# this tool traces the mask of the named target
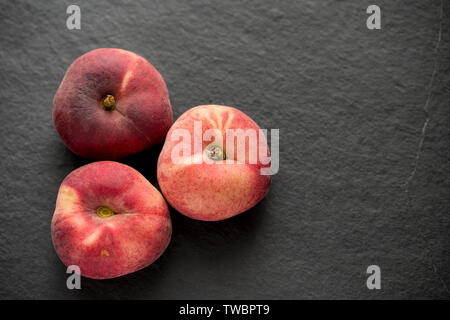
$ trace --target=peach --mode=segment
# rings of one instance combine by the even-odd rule
[[[89,52],[76,59],[68,69],[55,95],[53,103],[53,119],[54,125],[61,139],[70,150],[81,157],[102,160],[112,160],[124,157],[141,151],[155,144],[162,143],[172,123],[172,111],[166,85],[163,79],[156,69],[142,57],[130,51],[112,48],[101,48]]]
[[[164,196],[171,206],[181,213],[191,218],[206,221],[215,221],[229,218],[245,211],[256,205],[267,193],[271,183],[271,176],[261,169],[270,169],[270,162],[264,161],[261,157],[261,151],[269,154],[265,135],[259,135],[260,128],[251,118],[237,109],[231,107],[215,105],[206,105],[193,108],[184,113],[173,125],[169,131],[164,145],[158,160],[157,173],[158,182]],[[234,135],[240,128],[245,136]]]
[[[73,171],[65,178],[60,187],[56,202],[56,206],[51,225],[51,231],[53,243],[58,256],[66,266],[73,265],[79,266],[83,276],[98,279],[106,279],[121,276],[141,269],[151,264],[164,252],[170,241],[172,227],[167,205],[162,196],[138,171],[126,165],[110,161],[102,161],[88,164]]]

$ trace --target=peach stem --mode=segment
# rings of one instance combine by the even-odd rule
[[[102,101],[102,105],[103,109],[107,111],[111,111],[115,109],[116,103],[114,98],[115,97],[111,95],[107,95]]]
[[[115,214],[113,210],[110,208],[106,206],[101,206],[97,208],[96,212],[99,217],[104,218],[108,218],[114,215]]]
[[[226,156],[224,151],[220,146],[213,144],[211,144],[206,147],[206,155],[211,159],[215,161],[218,161],[226,159]]]

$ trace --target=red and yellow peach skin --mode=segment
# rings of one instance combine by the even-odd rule
[[[264,167],[270,167],[270,163],[262,164],[258,156],[257,163],[249,163],[249,145],[247,144],[245,150],[246,154],[244,162],[238,160],[236,151],[234,158],[230,159],[226,155],[231,153],[226,144],[227,134],[227,129],[252,129],[259,132],[259,126],[249,117],[237,109],[231,107],[215,105],[206,105],[193,108],[184,113],[173,125],[169,131],[161,153],[158,160],[157,174],[158,182],[163,194],[170,205],[183,214],[194,219],[209,221],[215,221],[229,218],[245,211],[256,205],[267,193],[271,183],[271,175],[261,175],[260,169]],[[201,149],[196,153],[193,140],[190,148],[192,152],[189,156],[184,155],[186,161],[174,162],[172,156],[173,151],[179,141],[172,139],[172,133],[179,129],[187,130],[194,136],[194,121],[201,122],[202,134],[207,130],[211,129],[219,131],[223,137],[222,145],[225,159],[228,159],[228,163],[218,161],[195,163],[195,159],[202,158],[206,148],[210,145],[212,141],[203,141]],[[261,145],[268,151],[267,144],[264,137]],[[236,141],[233,145],[236,149]]]
[[[51,233],[54,246],[59,257],[66,266],[73,265],[79,266],[83,276],[98,279],[113,278],[133,272],[143,268],[154,262],[164,251],[169,244],[172,227],[167,205],[160,193],[137,171],[126,165],[110,161],[101,161],[82,166],[69,174],[62,183],[57,197],[56,206],[51,225]]]
[[[65,145],[76,154],[82,157],[103,160],[112,160],[124,157],[143,150],[155,144],[162,143],[172,123],[172,111],[166,85],[163,79],[156,69],[144,58],[132,52],[124,50],[111,48],[101,48],[89,52],[76,59],[68,69],[55,95],[53,103],[53,120],[55,128]]]

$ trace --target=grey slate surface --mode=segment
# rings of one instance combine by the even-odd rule
[[[354,0],[213,1],[77,1],[82,13],[81,31],[66,29],[66,8],[72,1],[1,1],[0,10],[0,298],[67,299],[91,298],[210,299],[327,299],[450,298],[449,134],[450,62],[449,0],[373,1],[382,8],[382,30],[370,31],[365,27],[366,9],[373,2]],[[238,107],[252,117],[262,128],[280,128],[280,169],[266,198],[252,210],[227,221],[210,223],[191,220],[172,210],[173,238],[167,251],[156,263],[136,273],[112,280],[98,281],[82,279],[82,290],[67,290],[65,269],[53,250],[50,235],[50,224],[59,185],[67,174],[87,161],[74,156],[60,141],[52,125],[51,110],[53,96],[68,66],[81,54],[99,47],[117,47],[133,51],[147,58],[165,78],[176,118],[189,108],[201,104],[215,103]],[[156,186],[156,162],[160,146],[122,161],[139,170]],[[366,267],[373,264],[380,265],[382,274],[382,289],[371,291],[366,288]]]

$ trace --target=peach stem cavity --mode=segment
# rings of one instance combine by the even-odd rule
[[[205,148],[205,152],[206,154],[211,160],[218,161],[226,159],[225,153],[223,149],[219,145],[211,144]]]
[[[97,215],[102,218],[107,218],[112,217],[115,213],[112,209],[106,206],[101,206],[96,209],[96,211]]]
[[[104,98],[102,100],[102,105],[103,109],[107,111],[111,111],[115,109],[116,105],[115,99],[113,95],[109,95],[109,94]]]

